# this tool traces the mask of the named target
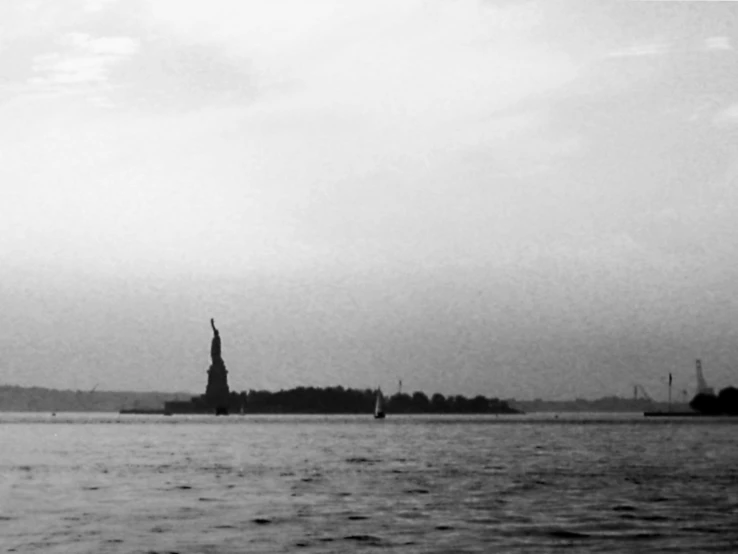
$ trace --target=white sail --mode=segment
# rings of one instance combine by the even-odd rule
[[[375,408],[374,415],[376,416],[384,414],[384,401],[382,393],[380,389],[377,390]]]

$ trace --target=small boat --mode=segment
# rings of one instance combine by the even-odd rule
[[[384,399],[382,394],[381,389],[377,389],[376,401],[375,405],[374,416],[375,419],[381,419],[385,418],[384,405]]]

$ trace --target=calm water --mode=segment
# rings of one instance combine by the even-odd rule
[[[697,420],[675,423],[633,416],[456,418],[392,417],[380,422],[366,417],[183,417],[96,415],[0,414],[0,551],[59,553],[208,552],[546,552],[566,548],[575,552],[738,552],[738,426],[735,422]]]

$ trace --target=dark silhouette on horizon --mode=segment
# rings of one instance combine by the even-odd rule
[[[216,359],[222,361],[221,354],[221,341],[219,331],[215,326],[213,317],[210,321],[213,330],[214,336],[212,340],[211,347],[211,359],[214,363]]]
[[[326,388],[301,387],[273,392],[264,390],[258,391],[250,390],[246,396],[246,413],[338,414],[373,414],[376,406],[376,390],[369,389],[361,390],[338,386]],[[446,414],[516,414],[521,412],[510,407],[507,403],[496,398],[489,398],[479,395],[473,398],[467,398],[461,395],[451,395],[445,397],[437,392],[430,398],[420,390],[411,394],[399,393],[384,399],[383,410],[385,414],[421,414],[425,413]]]
[[[246,399],[245,393],[237,394],[231,392],[228,383],[228,373],[222,355],[222,344],[220,334],[214,323],[214,319],[210,318],[210,323],[213,333],[210,350],[211,364],[207,372],[208,377],[205,394],[198,397],[194,397],[189,401],[176,401],[166,402],[164,408],[164,414],[185,413],[213,413],[217,415],[227,415],[232,412],[244,410]]]
[[[222,356],[222,343],[219,331],[211,318],[210,322],[213,333],[211,345],[211,361],[205,393],[186,401],[176,400],[165,402],[163,411],[128,409],[120,412],[127,413],[202,414],[227,415],[234,412],[249,413],[346,414],[374,414],[379,391],[346,389],[340,386],[327,388],[301,387],[275,392],[264,391],[234,392],[228,387],[227,371]],[[415,392],[412,396],[399,392],[388,399],[380,399],[381,413],[444,413],[509,414],[522,413],[497,398],[486,398],[480,395],[470,399],[460,395],[445,397],[437,392],[430,399],[422,392]]]
[[[206,387],[205,398],[215,409],[216,415],[227,415],[228,411],[229,398],[230,392],[227,380],[227,371],[221,353],[221,340],[219,332],[214,323],[214,319],[210,319],[210,323],[214,333],[211,344],[211,365],[208,371],[208,382]]]
[[[376,391],[347,389],[339,386],[326,388],[300,387],[280,392],[254,391],[237,393],[230,391],[227,380],[227,371],[222,356],[220,333],[211,318],[210,322],[213,333],[211,348],[211,362],[205,394],[187,401],[177,401],[165,402],[164,414],[189,413],[212,413],[224,415],[238,411],[242,413],[369,414],[375,413]],[[506,414],[521,413],[498,399],[489,399],[479,395],[471,400],[459,395],[446,398],[436,393],[430,400],[422,391],[410,395],[399,393],[384,401],[382,413],[483,413]]]
[[[709,387],[704,377],[702,363],[700,359],[696,359],[697,387],[697,393],[689,403],[689,407],[696,412],[702,415],[738,415],[738,389],[731,386],[724,388],[716,395],[713,388]]]
[[[707,415],[738,415],[738,390],[734,387],[730,386],[721,390],[718,395],[702,392],[698,393],[692,400],[689,405],[695,411]]]

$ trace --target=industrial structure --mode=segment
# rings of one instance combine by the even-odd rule
[[[701,360],[697,358],[696,363],[697,387],[696,394],[705,394],[714,395],[714,389],[708,386],[705,379],[702,371],[702,367]]]

